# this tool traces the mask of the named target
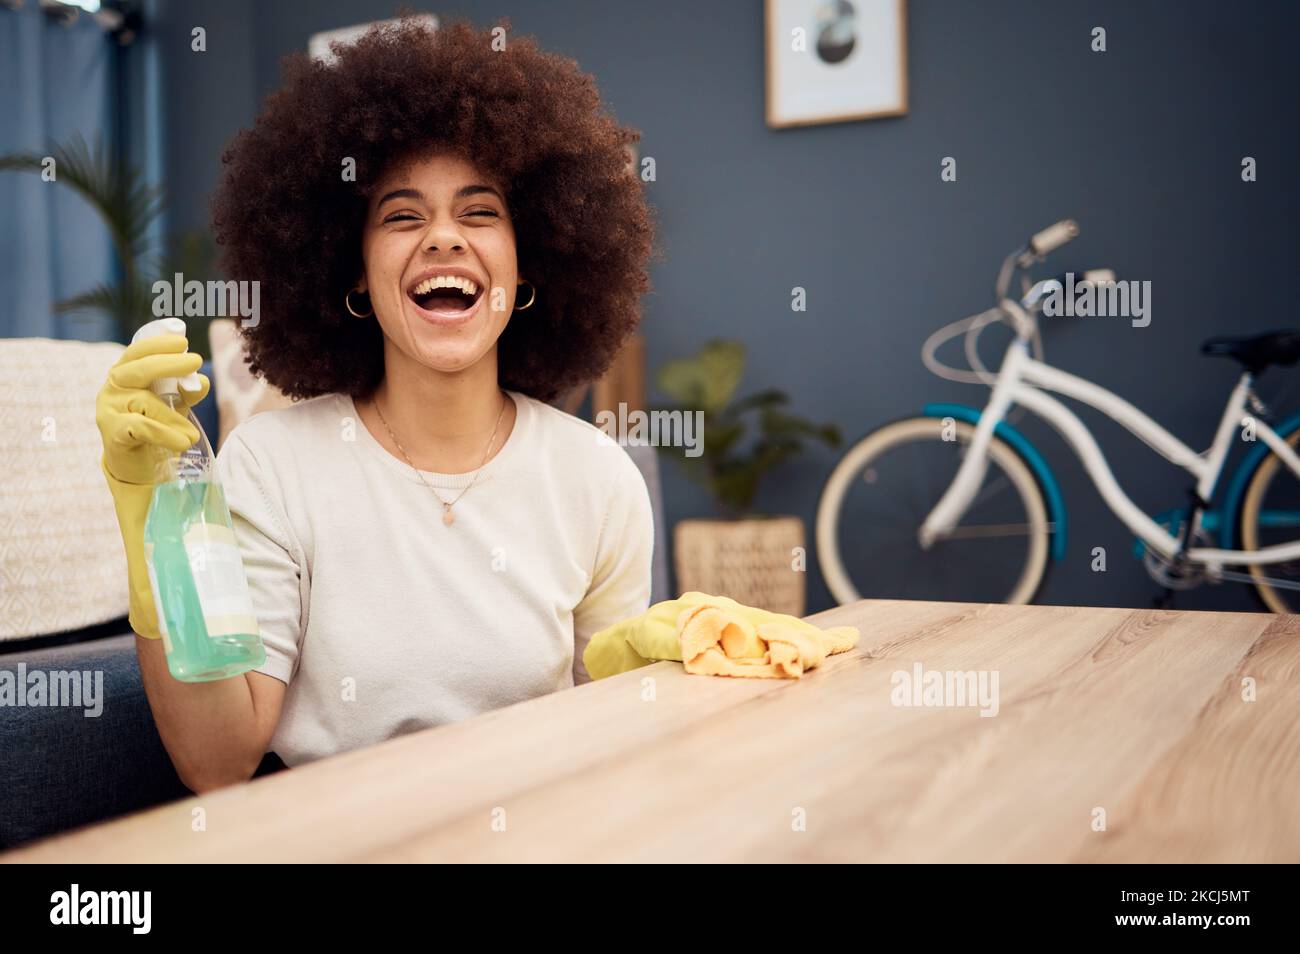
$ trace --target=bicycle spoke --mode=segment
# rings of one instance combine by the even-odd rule
[[[939,435],[915,429],[912,438],[883,446],[883,451],[862,460],[840,501],[836,532],[836,548],[842,568],[860,595],[882,598],[927,599],[943,598],[977,602],[1002,599],[1013,592],[1037,535],[1043,533],[1044,525],[1030,520],[1019,474],[1009,474],[1005,460],[991,455],[985,477],[962,515],[965,522],[946,534],[939,534],[932,545],[922,549],[918,536],[920,526],[954,482],[969,442],[942,442]]]
[[[917,524],[926,516],[937,498],[934,485],[934,469],[922,467],[921,472],[923,479],[911,481],[911,515]],[[916,469],[910,468],[914,474]]]
[[[1001,474],[984,487],[968,507],[968,510],[972,510],[980,504],[986,501],[992,497],[994,493],[1002,489],[1013,489],[1010,481],[1005,474]]]

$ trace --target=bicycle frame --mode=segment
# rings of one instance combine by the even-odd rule
[[[987,451],[994,429],[1013,405],[1021,405],[1050,422],[1075,451],[1104,501],[1129,530],[1160,556],[1215,568],[1225,564],[1265,565],[1300,558],[1300,540],[1250,551],[1191,547],[1182,552],[1180,540],[1140,509],[1122,490],[1092,434],[1078,416],[1043,388],[1079,400],[1118,422],[1162,456],[1194,476],[1200,500],[1209,501],[1219,480],[1233,439],[1239,427],[1252,426],[1257,434],[1300,479],[1300,457],[1266,422],[1245,414],[1252,384],[1252,375],[1244,372],[1229,397],[1211,447],[1198,454],[1133,405],[1104,388],[1033,358],[1028,351],[1028,330],[1034,320],[1011,301],[1002,304],[1017,321],[1017,336],[1008,348],[966,454],[952,482],[917,532],[923,548],[954,529],[983,483],[987,467]]]

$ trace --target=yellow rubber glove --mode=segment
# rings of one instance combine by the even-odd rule
[[[791,665],[796,656],[816,666],[824,655],[844,651],[856,645],[859,633],[855,627],[836,627],[824,630],[800,618],[748,606],[727,597],[689,591],[677,599],[655,603],[647,611],[595,633],[583,654],[584,664],[593,681],[663,660],[683,661],[683,637],[691,645],[688,671],[721,675],[746,675],[782,677],[804,667]],[[705,633],[699,632],[707,610],[715,611]],[[707,653],[707,646],[717,642],[717,651]]]
[[[210,391],[210,380],[198,372],[203,357],[188,351],[188,340],[181,334],[168,334],[143,339],[128,346],[110,372],[96,399],[96,420],[103,442],[101,467],[112,495],[127,558],[129,586],[129,621],[136,634],[149,639],[162,638],[144,553],[144,525],[152,499],[158,448],[179,454],[199,440],[198,430],[181,412],[174,410],[149,388],[158,378],[173,377],[181,379],[179,393],[187,408],[198,404]]]

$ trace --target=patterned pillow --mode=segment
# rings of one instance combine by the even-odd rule
[[[210,321],[209,333],[214,379],[212,383],[218,406],[219,431],[214,452],[219,450],[229,432],[238,424],[260,411],[284,407],[294,403],[277,388],[251,373],[247,364],[247,353],[234,319],[220,318]]]
[[[122,344],[26,338],[0,340],[0,641],[64,632],[124,617],[128,610],[127,567],[112,499],[99,466],[103,447],[95,419],[95,399],[110,370],[125,348]]]

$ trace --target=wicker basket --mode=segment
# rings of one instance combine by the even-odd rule
[[[730,597],[741,603],[802,618],[805,607],[805,573],[793,568],[794,549],[805,545],[805,528],[801,518],[788,516],[727,521],[705,520],[682,520],[674,527],[674,560],[678,592],[695,591]]]

